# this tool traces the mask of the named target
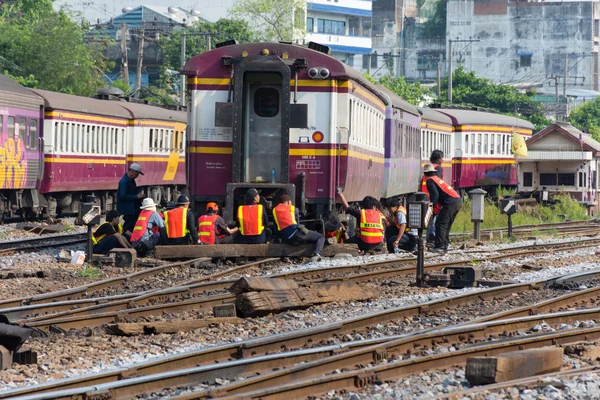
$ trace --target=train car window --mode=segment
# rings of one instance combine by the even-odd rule
[[[4,132],[3,125],[4,127],[3,117],[4,116],[0,115],[0,134],[1,136]]]
[[[97,127],[93,125],[91,127],[92,148],[91,151],[92,153],[96,153],[98,148],[98,138]]]
[[[37,139],[38,141],[37,134],[37,126],[38,120],[36,119],[30,119],[29,138],[29,148],[35,150],[37,147]],[[1,123],[0,125],[0,132],[1,130]]]
[[[149,151],[151,151],[153,147],[153,138],[154,130],[151,128],[149,131],[149,142],[148,148],[149,146]]]
[[[477,134],[477,155],[481,155],[482,153],[482,134]]]
[[[59,124],[60,123],[56,122],[54,124],[54,150],[56,151],[58,148],[58,130]]]
[[[501,153],[501,135],[497,134],[498,135],[494,135],[498,138],[496,140],[497,142],[497,154],[500,155]]]
[[[488,134],[484,134],[484,154],[486,154],[487,155],[489,150],[488,149]]]
[[[68,151],[67,144],[67,123],[61,122],[61,139],[60,148],[61,152],[65,152]]]
[[[272,88],[260,88],[255,91],[254,97],[254,111],[257,116],[264,118],[271,118],[277,116],[279,112],[279,93],[276,89]]]
[[[490,137],[490,154],[493,155],[495,150],[495,139],[496,135],[495,134],[491,134]]]
[[[20,139],[24,144],[27,143],[27,121],[25,117],[19,117],[19,137]]]
[[[79,153],[81,150],[81,124],[76,124],[75,127],[74,142],[75,140],[75,151]]]
[[[91,126],[89,125],[85,125],[85,129],[84,142],[85,143],[83,147],[85,153],[91,153]]]
[[[10,138],[14,138],[15,132],[15,117],[9,116],[8,119],[8,137]]]
[[[475,134],[469,134],[471,138],[471,155],[475,155],[476,153],[475,154],[476,142],[475,144],[476,139]]]

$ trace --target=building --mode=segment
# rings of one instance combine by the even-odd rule
[[[95,36],[108,36],[116,42],[109,46],[106,53],[109,60],[121,60],[121,40],[122,24],[126,25],[127,45],[127,58],[130,87],[135,87],[138,58],[139,40],[141,28],[144,27],[144,45],[143,54],[141,84],[145,86],[158,80],[160,67],[164,62],[158,51],[158,41],[161,35],[167,35],[185,25],[189,25],[201,20],[199,11],[193,10],[189,11],[178,7],[171,7],[149,6],[144,5],[134,8],[123,8],[123,14],[95,27],[92,33]],[[120,78],[121,63],[117,62],[114,68],[107,75],[109,80],[113,81]]]
[[[516,84],[526,82],[535,85],[558,87],[562,94],[565,76],[567,87],[600,91],[598,75],[600,39],[600,0],[563,1],[558,0],[447,0],[447,39],[463,41],[453,43],[452,54],[455,66],[463,66],[467,70],[497,83]]]
[[[550,193],[568,193],[575,199],[587,205],[594,210],[598,205],[598,165],[600,161],[600,143],[590,137],[569,124],[559,122],[548,127],[535,135],[526,142],[528,149],[528,156],[524,159],[518,159],[519,166],[518,177],[518,192],[535,192],[540,193],[546,190]]]
[[[307,5],[307,19],[305,44],[311,41],[328,46],[332,49],[332,56],[359,70],[363,63],[364,55],[371,54],[372,44],[371,36],[372,22],[372,2],[367,0],[308,0]]]

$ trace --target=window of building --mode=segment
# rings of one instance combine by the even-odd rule
[[[348,66],[353,67],[354,65],[354,56],[353,54],[349,54],[346,59],[346,62]]]
[[[322,33],[340,35],[345,35],[345,25],[346,25],[345,21],[340,21],[321,19],[317,19],[317,32]]]
[[[573,186],[575,186],[575,174],[571,173],[558,173],[558,185]]]
[[[371,54],[371,68],[378,68],[378,57],[377,52],[373,52],[375,53]]]
[[[594,20],[594,36],[600,36],[600,20],[596,19],[598,20]]]
[[[307,31],[309,32],[313,32],[314,28],[314,18],[312,17],[308,17],[307,20]]]
[[[557,174],[555,173],[540,173],[540,185],[545,186],[556,186],[557,184]]]
[[[369,67],[370,58],[370,54],[363,54],[362,57],[362,68],[364,69],[368,69]]]
[[[523,175],[523,186],[526,187],[532,187],[533,185],[533,173],[531,172],[524,172]]]
[[[257,116],[265,118],[271,118],[277,116],[279,112],[279,93],[276,89],[272,88],[260,88],[255,91],[254,97],[254,111]]]
[[[532,60],[532,56],[528,55],[521,55],[520,57],[520,61],[519,66],[522,67],[531,67]]]
[[[8,129],[8,137],[10,138],[14,138],[15,134],[15,117],[9,116],[7,120],[8,121],[7,125]]]

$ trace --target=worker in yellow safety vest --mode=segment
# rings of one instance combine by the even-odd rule
[[[123,226],[119,223],[120,215],[117,210],[111,210],[106,215],[106,221],[97,228],[92,234],[93,250],[94,254],[106,254],[111,250],[115,248],[130,248],[132,247],[126,237],[124,237]]]

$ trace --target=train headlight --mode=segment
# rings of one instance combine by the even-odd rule
[[[310,68],[308,71],[308,75],[311,79],[315,79],[316,78],[319,76],[319,71],[315,68]]]
[[[323,79],[327,79],[330,75],[330,71],[326,68],[322,68],[319,72],[319,76]]]

